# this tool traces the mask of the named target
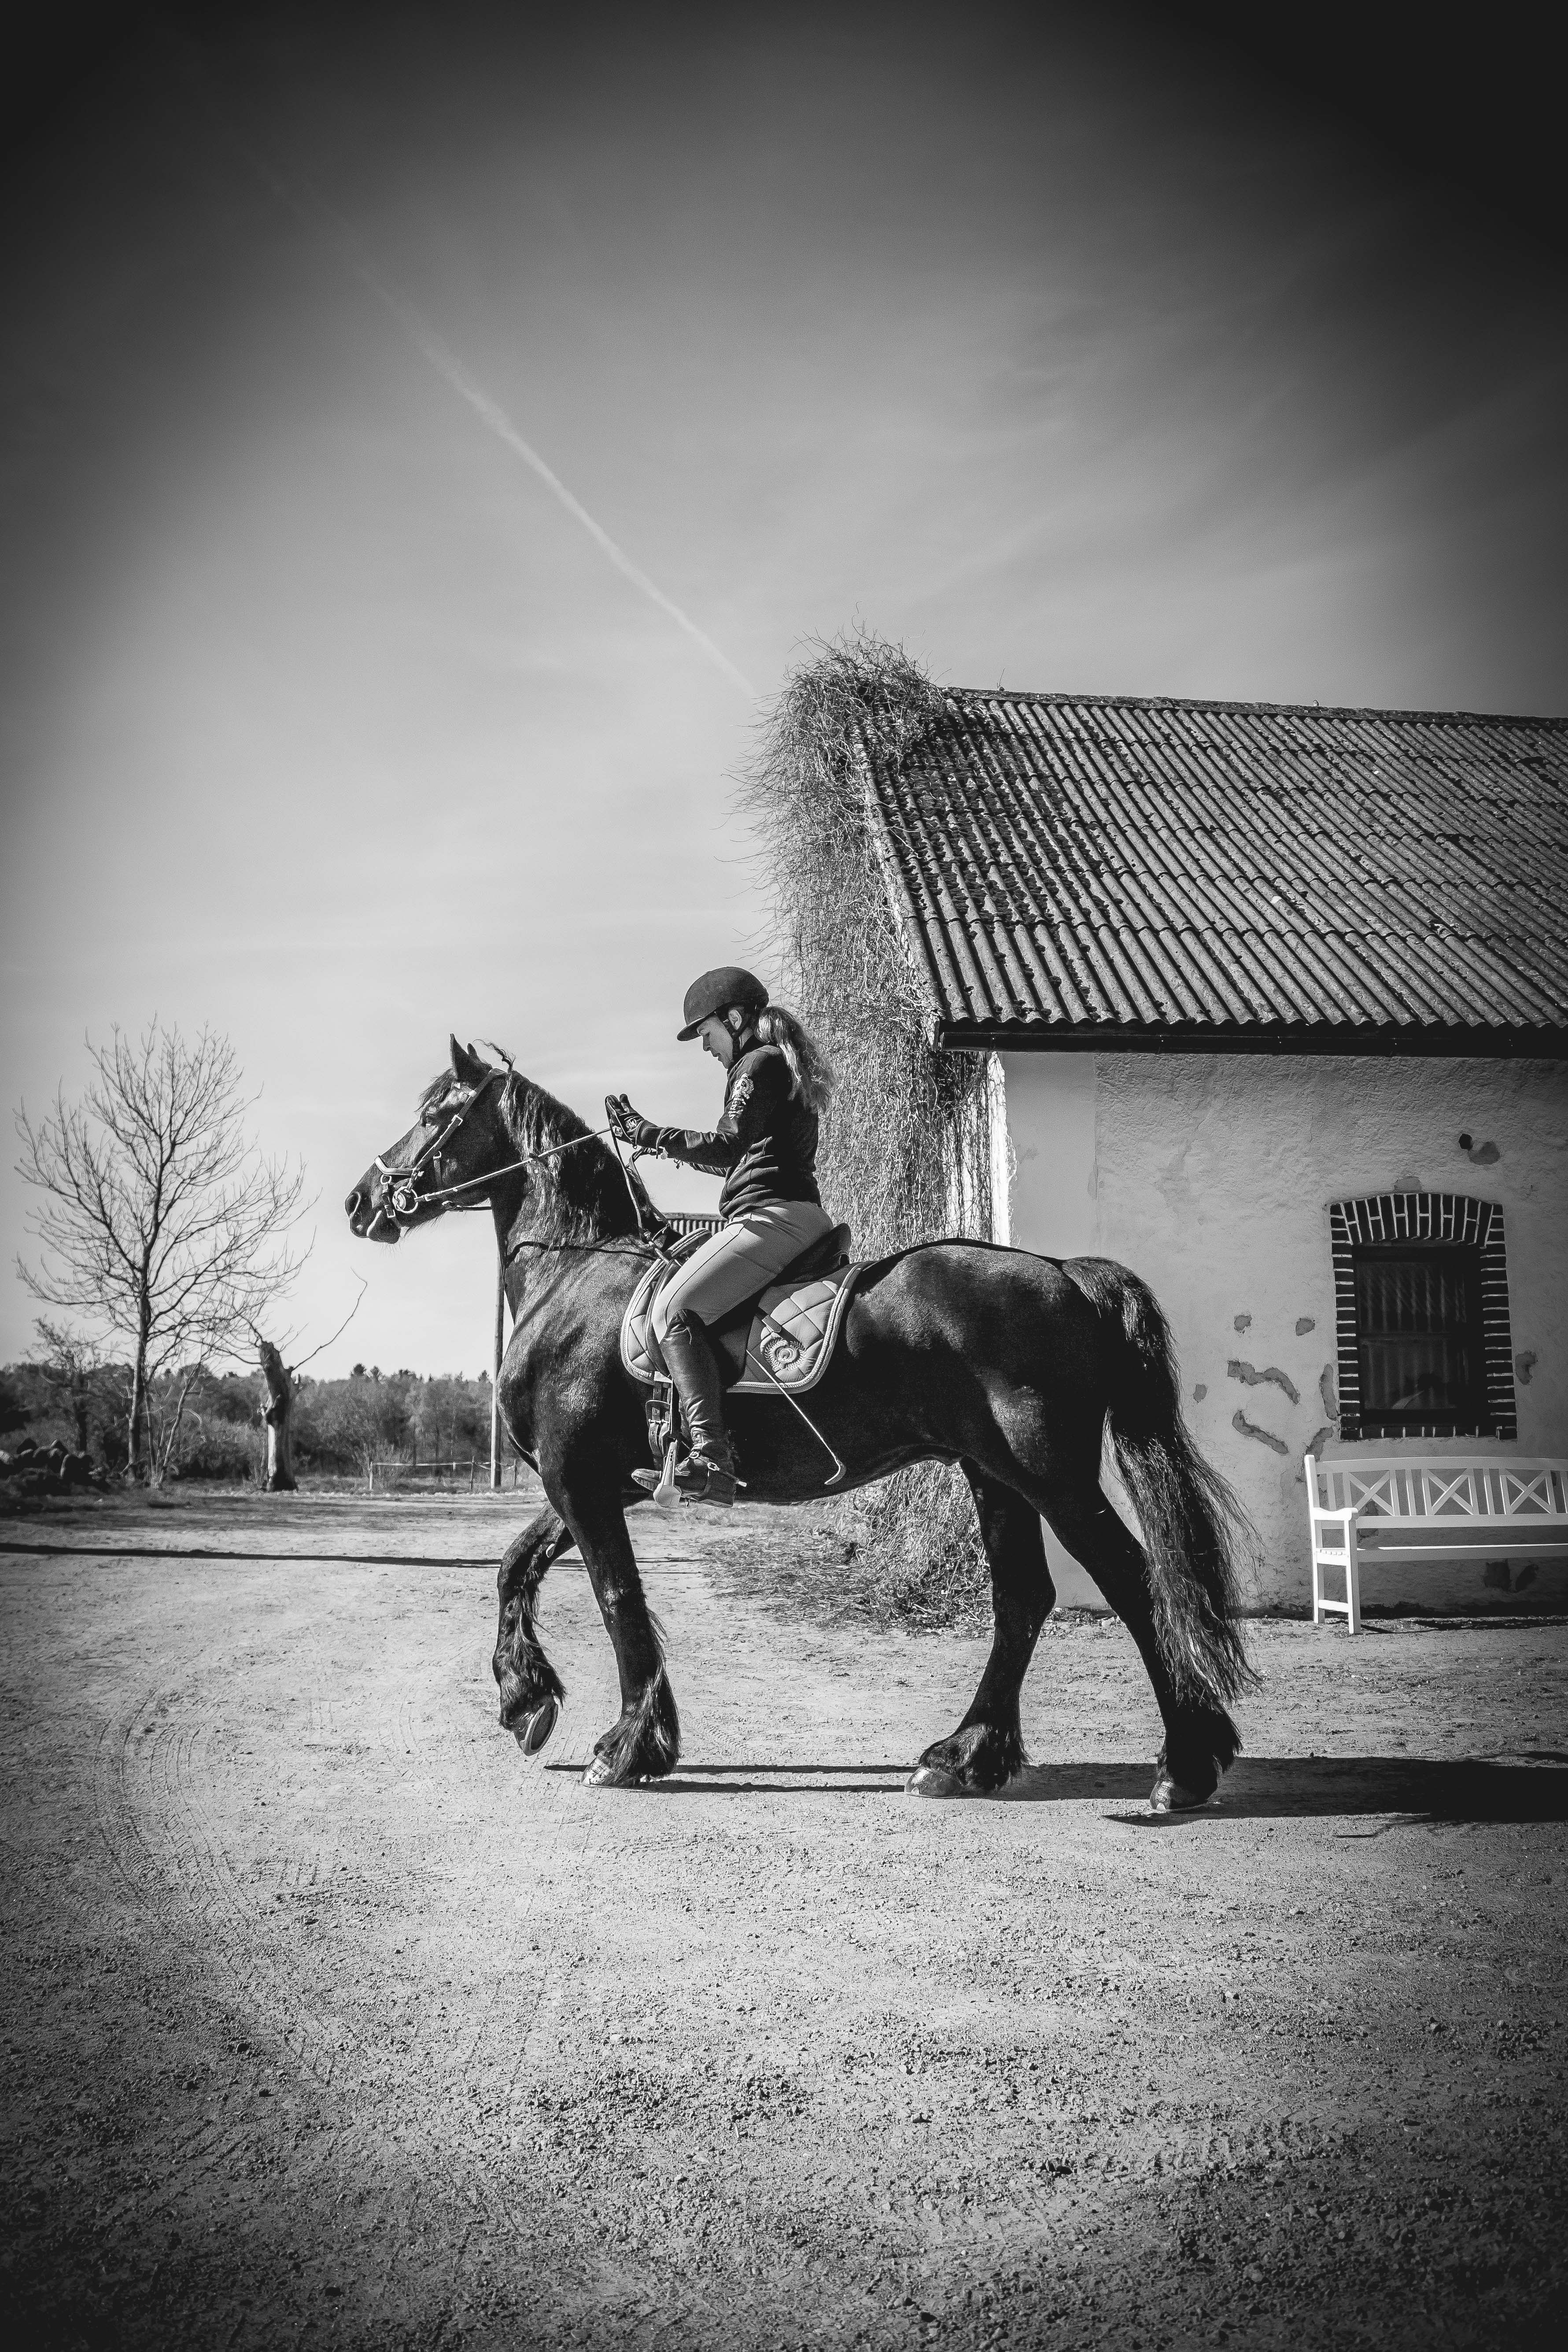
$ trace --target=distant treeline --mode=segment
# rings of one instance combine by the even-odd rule
[[[441,1376],[423,1378],[405,1369],[391,1373],[359,1365],[346,1380],[298,1379],[294,1423],[296,1467],[303,1474],[363,1475],[375,1463],[489,1460],[490,1391],[488,1377]],[[27,1435],[45,1447],[57,1438],[111,1473],[126,1467],[130,1366],[105,1362],[84,1371],[71,1365],[26,1360],[0,1370],[0,1448],[11,1448]],[[167,1475],[182,1478],[247,1479],[259,1476],[264,1464],[263,1383],[259,1373],[199,1374],[191,1389]]]

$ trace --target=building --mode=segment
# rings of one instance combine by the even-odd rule
[[[1264,1539],[1258,1603],[1301,1603],[1308,1584],[1304,1452],[1568,1453],[1568,720],[953,690],[918,750],[899,762],[861,736],[873,837],[939,1048],[992,1055],[994,1236],[1048,1255],[1108,1254],[1149,1280],[1174,1328],[1194,1433],[1245,1499]],[[1475,1562],[1381,1570],[1366,1598],[1449,1605],[1493,1598],[1510,1570]],[[1063,1597],[1093,1597],[1052,1540]],[[1563,1574],[1541,1568],[1542,1597]]]

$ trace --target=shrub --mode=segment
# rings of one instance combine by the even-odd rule
[[[425,1379],[406,1370],[383,1376],[357,1370],[350,1378],[336,1381],[306,1379],[299,1382],[295,1412],[295,1450],[300,1467],[308,1471],[364,1475],[372,1464],[466,1460],[489,1454],[489,1382],[456,1375]]]
[[[170,1465],[171,1473],[182,1479],[251,1480],[260,1475],[265,1460],[265,1440],[258,1421],[246,1424],[230,1418],[204,1414],[188,1418],[181,1431]]]
[[[123,1365],[68,1363],[47,1349],[39,1357],[7,1365],[3,1374],[20,1418],[11,1424],[17,1434],[24,1431],[46,1449],[58,1439],[71,1450],[82,1450],[102,1466],[116,1471],[123,1465],[126,1449],[125,1423],[126,1369]]]
[[[827,1206],[853,1203],[858,1256],[886,1255],[948,1233],[990,1237],[991,1097],[987,1056],[935,1051],[927,1004],[899,930],[883,877],[870,805],[866,740],[874,735],[880,761],[904,760],[921,745],[943,708],[941,692],[899,648],[863,634],[819,646],[788,677],[741,779],[740,803],[754,827],[772,898],[787,997],[835,1067],[835,1095],[824,1118],[819,1169]],[[961,1473],[943,1465],[918,1465],[842,1505],[876,1591],[893,1612],[924,1622],[947,1622],[974,1612],[989,1586],[972,1498]]]

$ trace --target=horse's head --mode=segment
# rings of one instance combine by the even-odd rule
[[[451,1037],[450,1067],[431,1083],[420,1099],[416,1123],[373,1161],[346,1199],[345,1209],[353,1231],[360,1237],[390,1244],[399,1241],[403,1231],[435,1219],[454,1202],[439,1196],[484,1175],[498,1164],[497,1137],[505,1133],[496,1111],[496,1096],[510,1072],[489,1063]],[[485,1206],[484,1192],[477,1190],[457,1205]]]

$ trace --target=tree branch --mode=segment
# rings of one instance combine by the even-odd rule
[[[360,1282],[360,1294],[343,1321],[333,1333],[290,1369],[295,1374],[327,1348],[335,1343],[357,1314],[368,1288],[368,1284],[363,1276],[355,1276]]]

